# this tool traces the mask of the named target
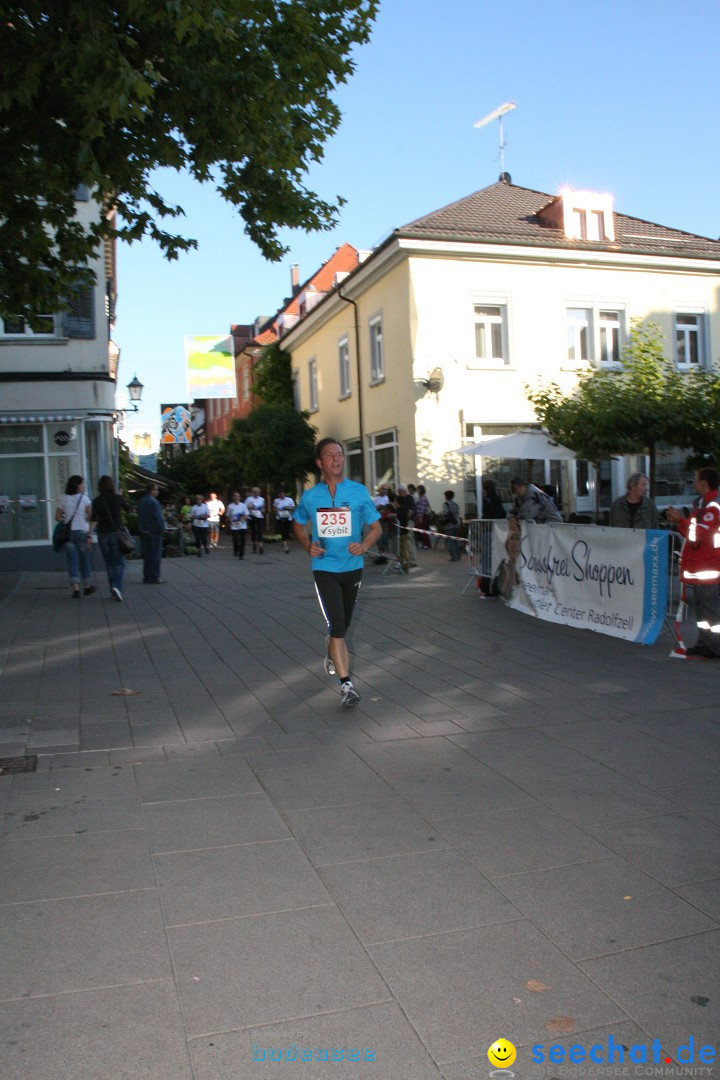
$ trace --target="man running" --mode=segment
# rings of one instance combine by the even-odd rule
[[[349,657],[345,636],[351,621],[361,582],[364,556],[380,536],[379,514],[366,488],[362,485],[344,478],[344,450],[334,438],[324,438],[316,446],[316,463],[322,474],[321,482],[304,493],[294,513],[293,526],[296,538],[312,559],[312,569],[319,601],[329,629],[328,652],[324,667],[328,674],[338,674],[342,705],[347,708],[356,705],[361,698],[351,682],[349,671]],[[363,529],[366,524],[371,527],[363,538]],[[306,528],[308,522],[312,525],[310,538]]]

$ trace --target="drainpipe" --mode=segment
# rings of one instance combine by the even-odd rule
[[[342,294],[342,282],[338,287],[338,295],[340,299],[352,305],[354,309],[354,319],[356,366],[356,374],[358,401],[358,414],[359,436],[361,447],[361,457],[360,461],[361,469],[361,483],[365,484],[365,454],[362,401],[362,389],[360,359],[360,339],[358,309],[357,302]]]

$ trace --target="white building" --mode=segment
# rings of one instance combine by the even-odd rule
[[[114,244],[107,242],[93,264],[96,286],[73,295],[70,312],[43,314],[41,329],[33,329],[22,319],[0,319],[0,565],[5,569],[32,569],[58,565],[50,545],[57,502],[70,475],[81,474],[90,494],[102,474],[116,475],[116,455],[113,432],[118,351],[110,337],[114,317],[115,281]],[[89,223],[97,213],[97,205],[82,188],[76,195],[77,217]]]

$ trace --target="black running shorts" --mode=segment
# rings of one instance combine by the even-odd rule
[[[318,570],[313,572],[319,602],[328,625],[330,636],[336,638],[344,638],[351,621],[362,578],[362,569],[338,573]]]

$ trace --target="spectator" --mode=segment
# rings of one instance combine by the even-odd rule
[[[429,531],[431,510],[429,501],[426,494],[426,489],[424,485],[420,484],[417,488],[417,497],[415,517],[415,524],[417,529],[422,531],[417,533],[417,543],[422,547],[426,549],[432,549],[432,543]]]
[[[563,518],[553,499],[538,487],[519,477],[511,479],[511,489],[515,496],[513,505],[510,514],[520,520],[531,521],[538,523],[563,522]]]
[[[459,542],[454,538],[458,536],[461,522],[459,505],[454,500],[454,490],[446,490],[444,494],[444,501],[442,505],[439,522],[441,530],[448,539],[447,543],[450,561],[459,561],[461,553]]]
[[[696,644],[686,650],[687,656],[708,659],[720,659],[720,491],[720,474],[715,467],[704,467],[696,472],[695,487],[699,497],[698,503],[687,518],[674,507],[667,507],[666,518],[676,525],[685,538],[681,554],[680,567],[681,580],[692,587],[694,613],[698,632]]]
[[[166,527],[161,505],[157,498],[159,490],[157,484],[151,483],[146,486],[146,491],[138,505],[138,529],[142,539],[143,563],[143,582],[147,584],[160,584],[165,583],[161,576],[161,564],[163,545],[163,537]]]
[[[649,480],[645,474],[635,472],[628,478],[626,495],[615,499],[611,506],[609,522],[610,526],[634,529],[659,529],[659,514],[654,501],[647,496]]]

